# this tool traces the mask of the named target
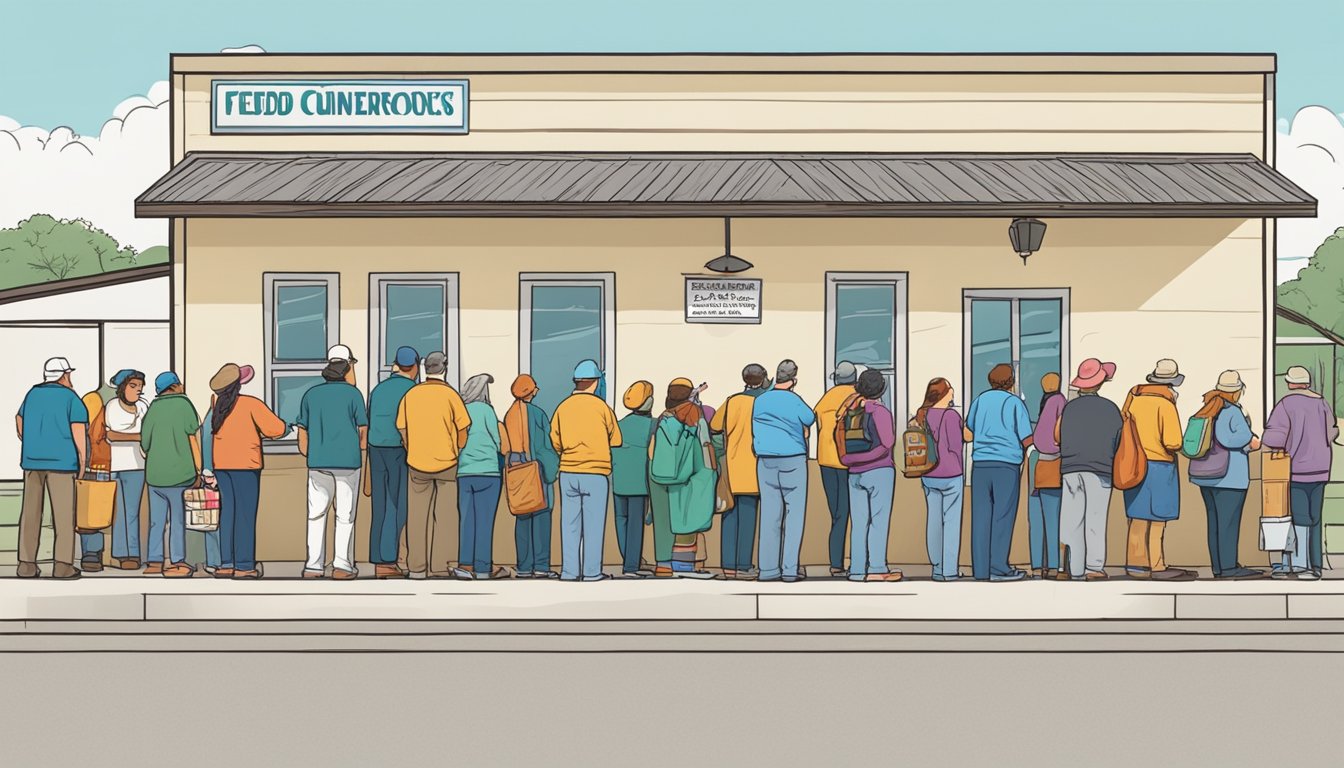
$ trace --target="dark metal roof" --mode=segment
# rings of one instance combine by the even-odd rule
[[[690,154],[190,154],[136,200],[136,214],[141,217],[258,216],[535,216],[539,217],[850,216],[1315,217],[1316,200],[1253,155],[1177,154]]]

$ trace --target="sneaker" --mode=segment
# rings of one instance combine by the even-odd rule
[[[451,569],[452,575],[458,579],[465,580],[473,580],[475,577],[474,573],[470,570],[462,568],[456,567]]]
[[[685,578],[701,580],[714,579],[714,574],[708,571],[700,570],[693,570],[691,571],[679,571],[673,574],[679,578]]]
[[[1322,576],[1321,573],[1313,570],[1308,570],[1295,573],[1296,580],[1313,581],[1321,580]]]
[[[989,581],[994,583],[1013,582],[1023,580],[1027,578],[1026,572],[1019,570],[1015,570],[1009,573],[1000,575],[991,575]]]
[[[595,582],[609,580],[613,579],[613,576],[605,573],[601,573],[591,577],[585,577],[581,580],[584,582]]]
[[[533,577],[539,579],[555,580],[560,578],[560,574],[558,572],[546,570],[548,571],[533,571]]]
[[[520,579],[531,579],[538,578],[533,572],[527,571],[519,571],[515,573],[515,578]]]
[[[636,570],[635,572],[623,572],[615,577],[616,579],[636,580],[648,578]]]
[[[1267,574],[1260,570],[1242,567],[1238,567],[1215,576],[1215,579],[1222,580],[1256,580],[1266,578]]]
[[[1160,571],[1151,572],[1151,579],[1157,581],[1193,581],[1197,579],[1197,575],[1195,572],[1178,568],[1169,567]]]

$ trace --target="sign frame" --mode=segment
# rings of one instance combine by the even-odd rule
[[[347,135],[467,135],[470,131],[470,86],[467,78],[443,79],[438,78],[426,79],[414,78],[392,79],[357,79],[248,80],[226,79],[211,79],[210,88],[210,134],[249,135],[303,135],[324,134]],[[253,86],[262,88],[278,86],[381,86],[423,85],[427,86],[460,87],[462,93],[461,110],[462,127],[417,126],[413,125],[361,126],[354,125],[330,126],[219,126],[218,119],[219,91],[221,87]]]
[[[762,323],[764,298],[763,278],[721,276],[715,275],[688,275],[683,275],[684,281],[683,304],[683,323],[695,324],[758,325]],[[755,317],[692,317],[690,313],[691,305],[691,287],[692,281],[706,281],[706,280],[754,283],[757,296],[757,309]]]

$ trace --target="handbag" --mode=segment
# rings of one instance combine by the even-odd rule
[[[1059,456],[1054,454],[1050,455],[1040,454],[1035,467],[1035,490],[1049,490],[1062,489],[1061,462]]]
[[[529,431],[525,416],[525,404],[516,400],[505,419],[505,431],[510,443],[510,453],[504,469],[504,481],[507,504],[511,513],[516,516],[535,513],[548,508],[540,463],[530,456]],[[515,444],[515,430],[520,436]],[[520,429],[513,426],[520,424]]]
[[[90,479],[76,479],[76,532],[81,533],[93,533],[108,528],[112,524],[117,485],[116,481],[110,480],[110,474],[103,472],[92,472]]]
[[[204,487],[192,487],[183,491],[183,500],[185,509],[186,525],[187,530],[206,532],[212,532],[218,530],[220,513],[220,492],[216,489]]]
[[[1121,414],[1122,424],[1112,470],[1113,488],[1120,490],[1127,490],[1138,487],[1147,475],[1147,458],[1140,441],[1136,423],[1129,409],[1138,391],[1137,387],[1130,391]]]

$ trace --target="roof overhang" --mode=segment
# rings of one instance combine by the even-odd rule
[[[235,154],[191,153],[134,202],[137,217],[733,217],[887,217],[1268,218],[1316,216],[1317,200],[1253,155],[1201,154],[430,154],[423,153]]]

